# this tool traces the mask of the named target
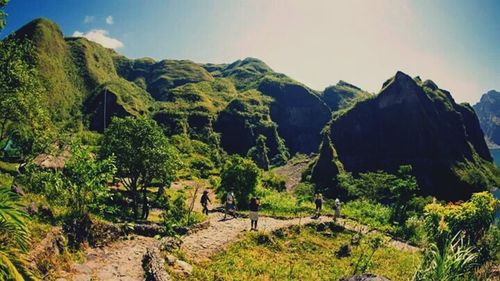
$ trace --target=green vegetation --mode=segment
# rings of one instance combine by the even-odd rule
[[[22,206],[18,203],[15,195],[6,188],[0,186],[0,279],[5,280],[31,280],[32,277],[28,269],[28,263],[21,254],[28,250],[29,234],[26,222],[26,214],[21,210]]]
[[[384,275],[393,280],[409,280],[418,266],[420,259],[419,254],[414,254],[381,245],[369,260],[365,258],[373,253],[369,244],[374,242],[373,237],[362,238],[358,245],[350,243],[355,234],[332,228],[319,233],[314,227],[294,228],[277,231],[273,234],[255,233],[248,233],[244,239],[230,246],[227,250],[213,258],[210,263],[196,264],[192,278],[175,275],[181,280],[322,280],[337,280],[342,277],[351,275],[357,264],[359,269],[364,266],[371,272]],[[351,254],[346,257],[340,257],[336,254],[343,245],[349,245]]]
[[[114,155],[116,158],[117,176],[130,193],[133,204],[134,219],[139,219],[139,192],[142,192],[142,210],[141,219],[147,219],[149,212],[149,204],[147,194],[147,188],[156,180],[160,182],[161,186],[170,186],[170,184],[175,178],[175,174],[178,168],[178,151],[171,145],[160,127],[152,120],[141,118],[133,118],[129,117],[124,119],[115,118],[105,133],[100,153],[102,157],[106,158]]]
[[[246,208],[250,200],[249,196],[254,193],[259,181],[261,172],[255,163],[248,159],[236,155],[228,158],[221,171],[221,184],[217,193],[226,194],[231,191],[234,192],[237,206],[240,208]]]
[[[258,167],[264,170],[269,170],[269,165],[270,165],[268,156],[269,150],[266,145],[266,141],[267,139],[264,135],[259,135],[257,138],[257,144],[248,151],[248,156],[256,163]]]
[[[443,245],[441,250],[436,244],[431,244],[424,256],[424,259],[421,266],[415,274],[413,278],[414,281],[442,281],[475,280],[473,272],[477,255],[474,248],[466,245],[460,233],[457,233],[454,237],[447,241],[445,245]]]
[[[0,139],[2,154],[9,145],[9,151],[18,150],[20,155],[14,155],[20,157],[43,151],[47,142],[48,134],[50,126],[50,121],[45,101],[45,93],[36,71],[25,59],[25,55],[32,53],[31,46],[26,42],[19,42],[14,40],[0,41]]]

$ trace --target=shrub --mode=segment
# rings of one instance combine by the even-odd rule
[[[394,232],[394,226],[390,223],[391,214],[392,212],[390,208],[383,205],[379,203],[375,203],[365,200],[354,200],[356,201],[351,201],[344,204],[341,209],[341,213],[348,217],[353,219],[363,224],[385,231]]]
[[[264,172],[262,178],[262,185],[266,188],[273,189],[278,191],[281,192],[286,190],[286,180],[284,177],[277,174],[273,172]]]
[[[478,256],[474,248],[466,245],[462,233],[458,233],[451,239],[447,239],[442,249],[437,243],[432,243],[425,253],[423,262],[413,277],[413,281],[453,281],[466,280],[469,278]]]
[[[441,245],[446,241],[447,237],[455,235],[462,230],[466,239],[471,242],[477,242],[482,236],[494,220],[495,213],[498,202],[491,193],[487,192],[474,193],[469,201],[459,204],[452,204],[444,205],[437,203],[428,204],[425,208],[425,219],[427,231],[431,239]]]
[[[229,191],[234,191],[238,207],[243,208],[247,207],[250,194],[254,193],[260,178],[260,170],[254,162],[236,155],[228,158],[222,169],[221,176],[221,184],[218,191],[227,193]]]
[[[314,194],[315,192],[315,188],[314,184],[312,184],[305,182],[303,182],[298,184],[295,188],[294,193],[296,197],[304,201],[313,201]]]

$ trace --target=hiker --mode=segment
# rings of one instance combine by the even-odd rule
[[[315,201],[316,209],[316,218],[319,218],[321,214],[321,212],[323,201],[322,194],[320,193],[316,193],[314,203]]]
[[[258,214],[259,209],[260,205],[259,198],[253,197],[250,202],[249,206],[250,214],[249,212],[249,217],[251,221],[251,230],[257,230]]]
[[[203,193],[203,195],[201,197],[201,201],[200,201],[203,207],[203,209],[202,213],[208,215],[209,212],[208,207],[207,208],[209,201],[211,204],[211,201],[208,195],[209,192],[206,189]]]
[[[226,199],[226,205],[224,217],[224,219],[225,221],[228,213],[231,214],[236,220],[235,202],[235,197],[233,192],[231,191],[227,194]]]
[[[340,217],[340,211],[341,203],[339,199],[337,197],[334,202],[334,207],[333,205],[334,213],[334,221],[337,221],[337,218]]]

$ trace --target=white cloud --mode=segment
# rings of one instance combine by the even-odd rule
[[[92,23],[94,21],[95,17],[93,16],[86,15],[84,18],[83,22],[86,24]]]
[[[105,18],[107,24],[111,25],[114,24],[114,20],[112,16],[110,14],[107,18],[106,16],[106,20]]]
[[[100,29],[93,29],[85,33],[79,31],[75,31],[72,36],[75,37],[83,37],[91,41],[98,43],[107,48],[116,49],[124,47],[123,43],[117,39],[110,37],[108,31]]]

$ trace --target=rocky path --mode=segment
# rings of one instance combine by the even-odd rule
[[[250,221],[246,218],[241,218],[235,219],[229,216],[227,220],[223,220],[224,214],[220,213],[212,213],[210,216],[210,226],[206,229],[184,237],[181,249],[191,260],[198,261],[205,261],[215,254],[225,249],[231,243],[238,239],[242,234],[250,229]],[[300,224],[304,225],[313,222],[320,222],[328,220],[326,217],[318,219],[304,218],[299,218],[287,220],[282,220],[266,217],[260,217],[258,223],[258,229],[265,232]]]
[[[63,278],[65,280],[83,281],[98,280],[112,280],[129,281],[144,280],[144,271],[142,265],[142,259],[148,247],[158,247],[158,241],[153,238],[138,236],[132,236],[131,239],[117,241],[110,245],[101,249],[99,248],[91,248],[86,250],[85,255],[86,261],[82,264],[78,264],[73,267],[73,271],[71,275]]]
[[[144,280],[144,271],[142,267],[142,259],[148,248],[153,247],[159,247],[159,242],[153,238],[138,236],[133,236],[132,239],[118,241],[102,249],[88,249],[85,253],[86,261],[82,264],[75,265],[70,276],[65,276],[62,280],[88,281],[93,280]],[[197,262],[207,261],[214,255],[224,250],[229,245],[238,239],[251,227],[248,218],[230,218],[223,220],[224,215],[220,213],[211,213],[209,217],[210,224],[208,228],[183,237],[181,249],[190,260]],[[283,220],[266,217],[260,217],[258,227],[260,231],[269,232],[277,229],[284,228],[294,225],[305,225],[313,222],[318,223],[332,221],[331,217],[323,217],[316,219],[308,217]],[[371,231],[368,227],[343,220],[337,221],[347,229],[364,233]],[[394,240],[390,240],[389,245],[405,251],[419,251],[416,247]]]
[[[206,261],[212,256],[224,250],[230,244],[239,238],[241,234],[249,230],[250,226],[249,220],[244,218],[222,220],[224,215],[220,213],[214,213],[210,215],[210,226],[206,229],[184,237],[181,248],[186,255],[192,260],[197,261]],[[260,231],[269,232],[277,229],[284,228],[294,225],[303,225],[311,223],[319,223],[332,221],[331,217],[322,217],[315,219],[308,217],[283,220],[266,217],[260,217],[258,227]],[[349,230],[363,233],[372,232],[370,228],[340,218],[337,223]],[[402,250],[415,252],[419,249],[406,243],[391,239],[389,242],[389,246]]]

